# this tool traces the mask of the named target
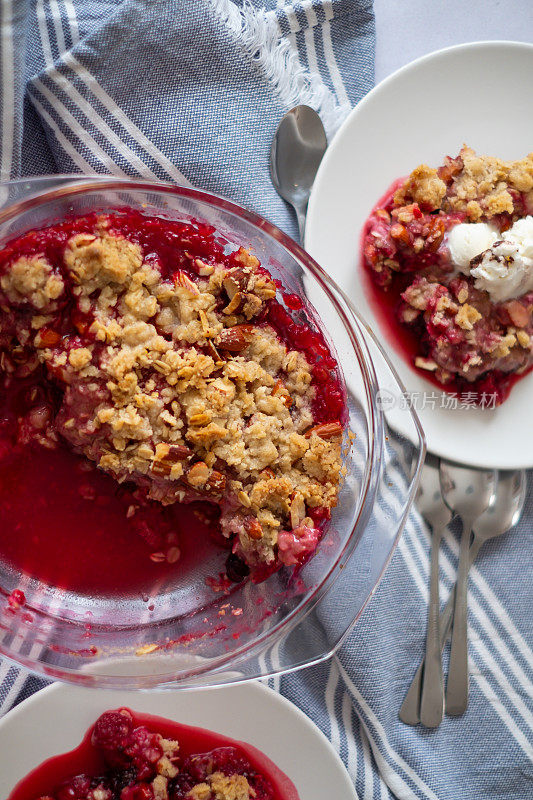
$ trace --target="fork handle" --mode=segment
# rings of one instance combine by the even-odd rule
[[[420,708],[420,720],[423,725],[431,728],[438,727],[443,718],[444,708],[444,684],[439,631],[440,626],[439,573],[439,553],[443,529],[437,526],[433,531],[431,553],[430,582],[430,594],[429,598],[425,661],[422,684]]]
[[[421,661],[400,709],[399,716],[400,720],[406,724],[412,726],[417,725],[420,721],[420,716],[419,712],[422,681],[425,664],[424,657]],[[453,611],[455,599],[455,585],[450,593],[440,618],[440,645],[441,655],[450,632],[453,618]],[[475,560],[482,544],[481,540],[475,538],[469,550],[469,568]]]
[[[468,700],[468,684],[469,680],[468,667],[467,601],[469,561],[469,548],[473,521],[464,519],[460,547],[459,562],[454,605],[452,639],[448,677],[446,688],[446,713],[451,716],[460,716],[466,711]]]

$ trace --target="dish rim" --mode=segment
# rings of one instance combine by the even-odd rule
[[[194,688],[185,690],[190,694],[210,692],[233,692],[237,693],[244,688],[248,692],[256,693],[272,706],[278,706],[282,714],[287,713],[295,718],[300,725],[310,732],[328,753],[340,778],[340,774],[347,790],[346,800],[352,797],[354,789],[349,773],[340,756],[321,729],[307,714],[288,698],[257,680],[253,680],[220,687]],[[36,691],[30,696],[11,708],[0,720],[0,735],[13,724],[20,724],[27,711],[52,697],[56,693],[72,692],[76,695],[80,690],[85,698],[93,697],[95,692],[109,694],[110,703],[109,708],[113,707],[112,697],[108,690],[97,690],[75,685],[56,682]],[[135,713],[135,701],[137,694],[125,689],[115,689],[111,691],[130,696],[131,701],[128,705]],[[161,689],[142,693],[146,696],[154,695],[170,697],[178,692]],[[161,714],[156,711],[155,715],[178,723],[184,720],[174,719],[178,712]],[[208,730],[213,730],[209,722],[206,726],[198,723],[193,727],[203,727]],[[80,742],[86,730],[80,730]],[[78,746],[79,742],[73,743],[71,750]],[[265,754],[277,764],[275,759]],[[251,741],[246,743],[257,746]],[[40,764],[36,764],[32,769],[37,768]],[[284,770],[291,780],[294,779]],[[272,738],[275,733],[272,729]]]

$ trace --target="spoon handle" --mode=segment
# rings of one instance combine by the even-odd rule
[[[299,232],[300,243],[303,248],[304,241],[306,218],[307,204],[303,207],[295,206],[294,207],[296,214]]]
[[[422,659],[400,709],[399,716],[401,721],[408,725],[417,725],[420,721],[419,708],[423,674],[425,666],[425,659]],[[450,593],[440,618],[439,628],[440,638],[440,648],[441,654],[448,638],[451,628],[453,617],[453,611],[455,599],[455,585]],[[477,556],[482,543],[480,539],[475,538],[469,550],[469,566],[471,566]]]
[[[452,640],[447,684],[446,689],[446,714],[453,716],[459,716],[465,712],[468,702],[468,653],[467,630],[467,602],[469,559],[469,548],[472,529],[471,521],[464,519],[463,524],[463,530],[460,547],[459,562],[454,605]]]
[[[439,593],[439,554],[442,535],[442,528],[436,527],[433,532],[431,553],[430,588],[426,642],[425,665],[422,685],[420,709],[420,720],[423,725],[431,728],[438,727],[443,718],[444,708],[444,686],[439,629],[440,606]]]

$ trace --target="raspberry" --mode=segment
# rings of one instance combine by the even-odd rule
[[[94,747],[101,750],[107,763],[113,766],[127,766],[130,760],[124,755],[124,751],[130,741],[133,725],[132,717],[127,710],[122,709],[118,711],[108,711],[101,715],[94,726],[91,742]]]
[[[206,777],[214,772],[221,772],[227,775],[238,773],[245,774],[253,769],[248,761],[240,755],[236,748],[232,747],[219,747],[207,753],[196,755],[192,755],[185,760],[183,767],[183,772],[189,773],[193,778],[199,782],[205,781]]]
[[[131,734],[130,740],[126,748],[125,753],[131,760],[137,771],[137,779],[142,780],[149,779],[155,776],[155,765],[164,753],[159,743],[160,739],[159,735],[150,732],[144,727],[141,726],[134,729]]]
[[[145,783],[140,784],[136,784],[123,789],[120,796],[120,800],[153,800],[154,796],[151,786]]]
[[[91,788],[91,779],[87,776],[82,774],[74,777],[60,786],[57,792],[57,800],[86,800],[88,794]]]

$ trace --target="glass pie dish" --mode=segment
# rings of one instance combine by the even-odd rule
[[[401,393],[403,388],[373,337],[337,286],[299,246],[267,221],[222,198],[182,186],[104,177],[52,176],[1,185],[0,244],[69,216],[129,208],[148,215],[213,226],[229,248],[248,247],[291,297],[298,296],[308,317],[321,329],[337,359],[346,389],[347,422],[343,453],[343,479],[336,508],[313,557],[299,568],[283,567],[260,583],[248,580],[228,586],[213,579],[224,571],[225,552],[212,551],[143,592],[133,585],[116,593],[67,590],[13,568],[0,552],[0,653],[41,674],[86,685],[129,688],[213,685],[279,673],[322,660],[333,653],[357,619],[380,580],[400,534],[415,492],[426,445],[414,410],[397,407],[389,420],[379,396],[383,389]]]

